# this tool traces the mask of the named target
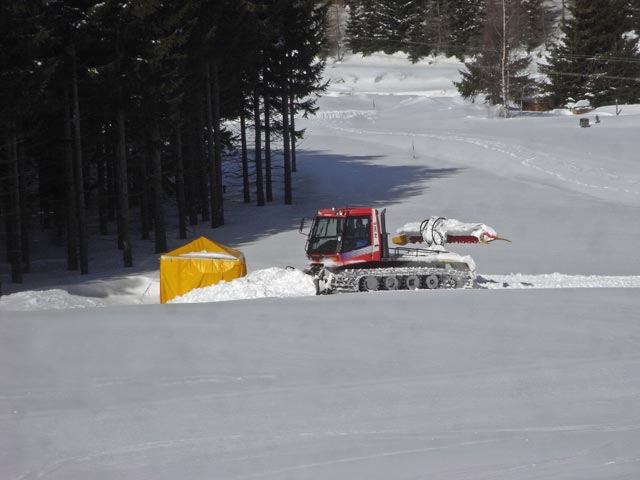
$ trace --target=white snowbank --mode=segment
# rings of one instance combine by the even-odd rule
[[[76,284],[66,284],[60,283],[53,289],[31,290],[0,296],[0,311],[31,311],[73,309],[79,309],[93,307],[108,307],[118,305],[157,304],[159,297],[159,279],[150,277],[138,275],[134,276],[115,276],[107,280],[96,279]]]
[[[221,252],[209,252],[205,250],[198,252],[192,252],[181,254],[177,256],[163,255],[163,258],[177,258],[175,257],[184,258],[198,258],[215,259],[234,260],[238,260],[238,258],[230,254],[225,253]]]
[[[228,282],[223,281],[215,285],[193,290],[182,296],[175,298],[167,303],[202,303],[275,297],[280,298],[310,296],[315,295],[315,288],[311,277],[296,269],[287,269],[274,267],[255,271],[244,277]],[[151,281],[143,293],[139,288],[133,293],[103,292],[101,296],[97,289],[85,291],[79,290],[72,293],[61,289],[20,292],[0,297],[0,310],[17,312],[26,311],[75,309],[139,303],[146,304],[157,303],[159,284]],[[557,273],[531,275],[516,273],[505,275],[478,275],[478,289],[523,289],[527,288],[544,289],[569,288],[640,288],[640,276],[568,275]]]
[[[315,287],[310,276],[297,269],[286,269],[274,267],[254,272],[244,277],[228,282],[223,281],[215,285],[193,290],[182,296],[177,297],[167,303],[200,303],[271,297],[294,297],[315,295]]]
[[[69,294],[67,291],[59,289],[51,289],[42,291],[26,291],[4,296],[0,298],[0,308],[4,310],[13,311],[21,311],[71,309],[93,307],[104,306],[104,303],[95,298],[91,298]]]

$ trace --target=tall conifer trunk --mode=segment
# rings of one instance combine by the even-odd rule
[[[179,239],[185,239],[187,235],[187,221],[185,191],[185,175],[184,160],[182,142],[182,127],[179,118],[176,122],[176,126],[175,137],[176,143],[175,147],[176,151],[176,197],[178,210],[179,224]]]
[[[75,184],[74,169],[74,155],[73,150],[71,108],[70,101],[69,88],[68,83],[65,87],[64,101],[65,99],[64,120],[65,146],[65,183],[66,207],[65,211],[67,240],[67,270],[78,270],[79,266],[78,261],[78,251],[77,247],[78,235],[77,225]]]
[[[150,175],[149,165],[151,161],[150,157],[151,153],[150,141],[147,137],[147,147],[142,156],[137,155],[131,159],[134,166],[134,171],[133,184],[134,192],[133,197],[138,196],[140,225],[141,229],[141,240],[150,240],[150,231],[152,227],[152,220],[150,212],[150,196],[147,182]],[[153,178],[151,184],[151,189],[153,189]]]
[[[297,172],[297,164],[296,147],[295,124],[295,108],[293,95],[290,95],[289,109],[290,117],[291,146],[291,158],[292,172]]]
[[[218,197],[218,183],[217,172],[218,174],[215,140],[212,102],[211,65],[207,61],[205,71],[205,83],[206,101],[207,123],[207,132],[208,134],[207,141],[209,164],[209,193],[211,216],[211,227],[214,228],[220,227],[217,203]]]
[[[210,212],[210,197],[209,190],[210,168],[209,152],[208,148],[209,144],[205,130],[207,129],[206,112],[206,91],[200,91],[197,107],[198,119],[197,129],[198,133],[198,154],[197,173],[199,201],[201,212],[201,220],[208,223],[211,219]],[[203,84],[200,88],[204,88]]]
[[[195,97],[187,92],[187,96],[185,116],[185,161],[185,185],[186,207],[190,226],[198,225],[198,213],[201,200],[200,190],[201,188],[201,164],[202,162],[201,153],[203,145],[200,141],[202,133],[202,124],[199,123],[200,118],[199,111],[201,102],[196,102]]]
[[[221,112],[220,105],[220,93],[219,70],[218,61],[214,58],[211,63],[212,97],[213,129],[214,139],[214,145],[216,176],[216,209],[215,214],[217,218],[217,223],[219,226],[224,225],[224,196],[223,181],[222,158]]]
[[[164,214],[164,199],[162,179],[162,163],[160,147],[161,143],[160,132],[157,117],[155,113],[152,120],[151,143],[152,154],[151,157],[152,162],[153,194],[154,199],[153,203],[154,223],[154,227],[155,253],[167,252],[167,245]]]
[[[251,203],[250,192],[249,172],[246,130],[246,115],[243,107],[240,114],[241,143],[241,155],[243,178],[243,195],[244,203]]]
[[[123,262],[125,267],[133,267],[132,254],[132,248],[129,235],[129,205],[128,182],[126,142],[126,137],[125,114],[121,101],[117,111],[118,145],[118,166],[117,170],[118,176],[117,180],[118,202],[118,234],[119,246],[123,251]]]
[[[110,123],[108,149],[108,160],[106,164],[107,196],[108,200],[107,207],[107,217],[109,221],[117,221],[117,206],[118,202],[117,189],[117,166],[118,152],[117,147],[118,143],[117,134],[117,127],[112,120]]]
[[[270,115],[271,105],[267,82],[265,81],[263,98],[264,100],[264,148],[265,170],[266,202],[273,202],[272,168],[271,143],[271,120]]]
[[[290,144],[289,121],[289,109],[288,88],[286,78],[283,82],[282,103],[283,136],[284,158],[284,198],[285,204],[289,205],[292,204],[292,184],[291,167]]]
[[[99,230],[101,235],[108,235],[108,206],[107,183],[107,175],[106,160],[109,155],[110,145],[108,131],[109,127],[105,122],[102,126],[102,136],[101,155],[98,156],[97,161],[97,174],[98,202],[99,224]]]
[[[10,224],[8,247],[8,255],[11,265],[11,277],[13,283],[23,283],[23,277],[22,235],[22,219],[20,197],[20,188],[18,148],[17,134],[15,128],[15,122],[10,127],[8,136],[9,160],[10,198]]]
[[[509,87],[508,57],[509,55],[507,37],[507,23],[506,0],[501,0],[502,12],[502,32],[501,59],[502,99],[504,111],[504,115],[507,119],[509,116],[509,101],[508,97]]]
[[[80,261],[80,274],[88,274],[88,240],[85,203],[82,144],[79,103],[77,64],[75,45],[72,44],[71,48],[72,72],[73,112],[73,122],[75,145],[75,182],[76,204],[78,223],[78,238]]]
[[[262,165],[262,151],[261,128],[260,96],[257,90],[254,94],[254,121],[255,143],[255,150],[254,157],[256,172],[256,186],[257,206],[264,206],[265,204]]]

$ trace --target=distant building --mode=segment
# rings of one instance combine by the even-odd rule
[[[591,112],[594,109],[588,100],[580,100],[572,104],[569,104],[568,107],[572,113],[577,115]]]
[[[546,111],[550,110],[549,104],[547,100],[543,97],[525,97],[522,101],[522,111],[530,111],[537,112]]]

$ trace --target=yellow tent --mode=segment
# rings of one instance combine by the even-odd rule
[[[164,303],[193,289],[207,286],[217,283],[222,280],[229,281],[246,275],[247,271],[244,256],[240,251],[216,243],[204,237],[201,237],[185,245],[161,256],[160,263],[160,302]]]

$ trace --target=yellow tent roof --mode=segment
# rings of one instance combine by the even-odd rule
[[[247,271],[244,255],[239,251],[212,241],[204,237],[201,237],[160,257],[160,302],[164,303],[177,296],[182,295],[195,288],[200,288],[214,284],[223,280],[228,281],[246,275]]]
[[[221,253],[226,254],[240,260],[244,258],[243,254],[239,251],[227,246],[219,244],[203,236],[202,236],[178,248],[162,255],[162,257],[185,257],[190,254],[203,252],[216,253]],[[216,258],[212,256],[208,258]]]

